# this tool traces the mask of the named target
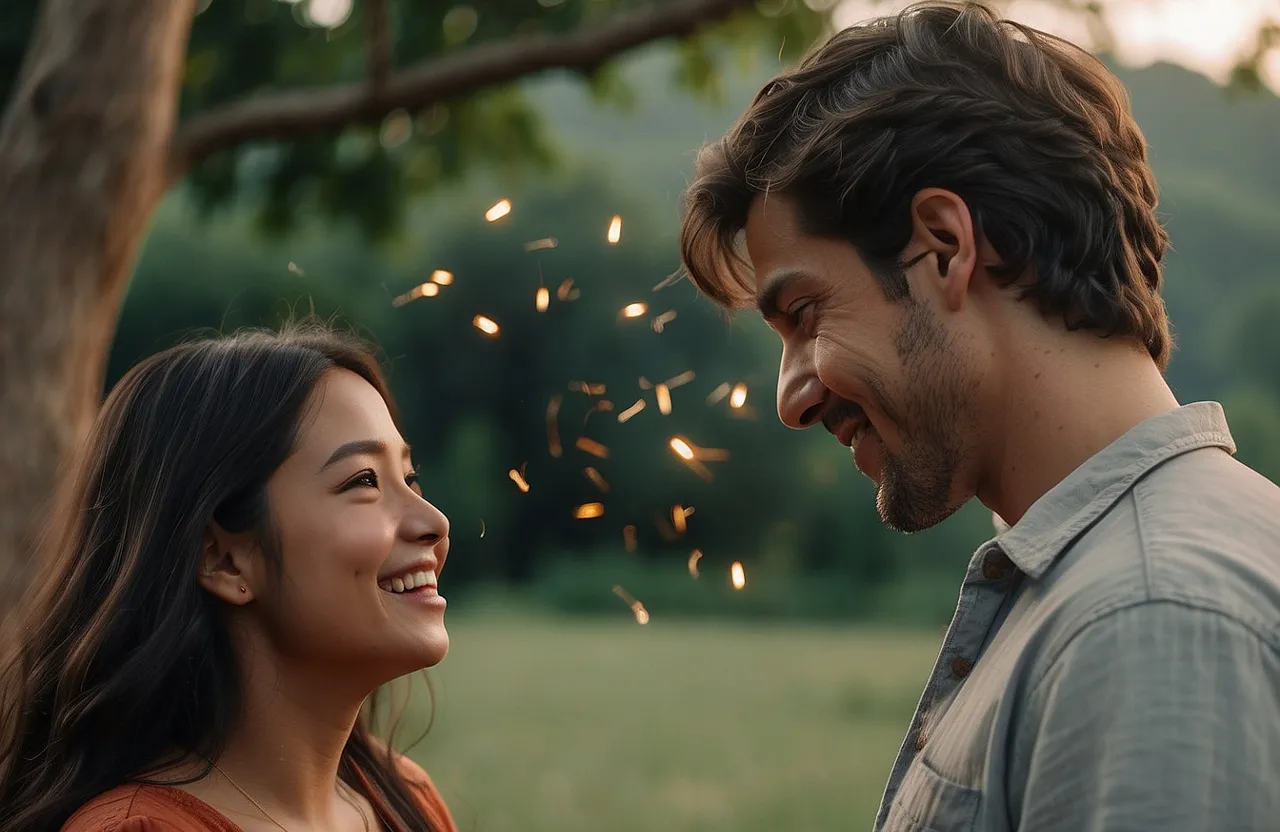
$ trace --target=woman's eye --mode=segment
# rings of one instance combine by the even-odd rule
[[[377,475],[373,470],[368,470],[362,472],[350,480],[347,484],[344,490],[357,487],[378,488],[378,480]]]

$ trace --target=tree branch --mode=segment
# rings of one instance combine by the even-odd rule
[[[391,42],[389,32],[387,0],[365,0],[363,16],[366,56],[367,79],[372,95],[377,98],[386,88],[390,76],[392,60]]]
[[[374,94],[368,83],[354,83],[319,89],[267,93],[220,107],[195,117],[179,128],[171,160],[170,179],[175,180],[197,163],[215,153],[250,141],[295,136],[350,124],[376,122],[395,109],[419,110],[439,101],[456,99],[482,89],[550,69],[590,70],[626,51],[658,39],[690,34],[706,23],[727,17],[736,10],[751,5],[751,0],[671,0],[617,15],[606,22],[563,36],[518,37],[479,45],[459,54],[428,60],[390,76],[381,94]]]

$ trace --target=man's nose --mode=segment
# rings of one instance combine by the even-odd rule
[[[801,350],[784,346],[779,372],[777,396],[777,408],[780,419],[787,426],[794,429],[805,429],[820,421],[823,407],[827,399],[828,391],[818,378],[811,361],[806,359]]]

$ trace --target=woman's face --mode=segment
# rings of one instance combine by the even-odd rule
[[[437,581],[449,551],[449,520],[422,497],[408,449],[378,391],[355,373],[332,369],[320,380],[306,409],[295,451],[269,478],[267,490],[274,533],[281,551],[283,570],[279,586],[255,586],[258,611],[269,639],[283,660],[348,667],[359,676],[372,671],[379,683],[441,662],[450,643],[444,623],[445,599],[437,591]]]

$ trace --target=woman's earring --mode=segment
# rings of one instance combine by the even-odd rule
[[[247,587],[243,584],[239,586],[239,590],[241,594],[247,593]]]

